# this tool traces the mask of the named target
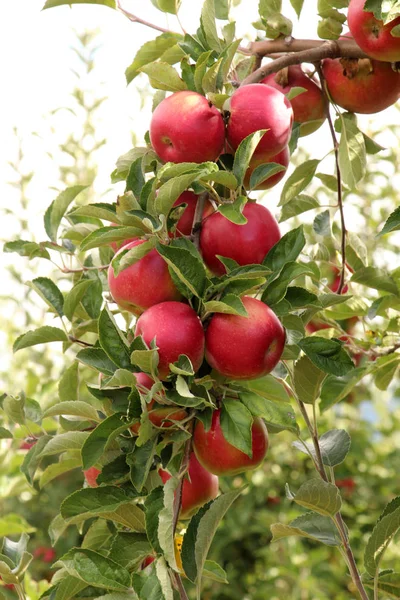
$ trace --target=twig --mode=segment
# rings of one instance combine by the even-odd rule
[[[59,267],[62,272],[65,273],[75,273],[98,270],[104,270],[109,268],[109,265],[99,265],[101,266],[96,266],[88,267],[82,266],[81,268],[73,269],[67,267],[61,268]]]
[[[132,22],[136,22],[163,33],[172,33],[177,35],[181,35],[176,32],[171,31],[167,29],[157,25],[149,22],[131,13],[123,8],[121,4],[120,0],[117,0],[117,6],[120,11]]]
[[[182,579],[179,573],[175,573],[175,577],[178,590],[178,591],[180,595],[180,600],[189,600],[185,589],[183,584]]]
[[[68,337],[69,341],[79,344],[86,347],[93,347],[93,344],[89,343],[88,343],[73,336],[69,335]]]
[[[325,79],[322,72],[321,65],[317,64],[316,66],[320,80],[322,92],[323,94],[327,119],[334,147],[335,160],[337,180],[337,195],[341,224],[341,253],[342,261],[339,286],[338,285],[337,294],[341,294],[345,284],[346,254],[346,228],[344,215],[341,174],[339,163],[339,147],[330,113],[330,104]]]
[[[198,198],[194,215],[191,234],[191,239],[196,247],[199,250],[199,240],[202,221],[205,203],[208,198],[208,192],[202,192]]]
[[[306,40],[295,40],[291,38],[289,43],[279,40],[264,42],[254,42],[251,46],[253,54],[264,56],[271,53],[271,48],[279,52],[287,52],[284,55],[261,67],[250,74],[242,81],[241,85],[245,85],[259,82],[268,75],[276,72],[288,66],[305,62],[312,63],[318,62],[326,58],[336,58],[340,57],[355,58],[365,58],[366,54],[351,40],[328,41]]]

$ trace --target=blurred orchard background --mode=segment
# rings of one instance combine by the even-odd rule
[[[2,7],[0,25],[3,88],[0,117],[0,242],[18,239],[37,241],[44,239],[43,213],[60,191],[71,184],[91,184],[81,202],[115,201],[122,184],[112,185],[110,177],[118,157],[143,140],[151,115],[152,97],[146,76],[139,76],[127,87],[124,73],[139,48],[158,34],[153,29],[131,22],[120,13],[98,6],[61,7],[41,12],[43,0],[15,0]],[[308,459],[291,448],[291,434],[285,432],[273,437],[269,457],[262,469],[223,484],[223,489],[240,485],[245,477],[251,485],[226,516],[212,548],[227,573],[231,585],[227,596],[222,586],[214,583],[204,595],[204,600],[283,600],[338,600],[354,597],[336,552],[307,540],[291,538],[270,546],[270,524],[279,520],[280,511],[285,512],[285,521],[298,515],[285,496],[285,482],[296,488],[311,469]],[[352,451],[337,478],[345,499],[343,514],[353,537],[352,542],[357,556],[384,505],[400,491],[398,468],[400,457],[400,387],[397,379],[381,382],[380,390],[366,383],[358,387],[326,417],[325,428],[344,427],[353,438]],[[0,257],[1,274],[0,297],[0,394],[25,394],[45,407],[52,403],[63,362],[60,344],[26,349],[12,356],[12,342],[22,332],[53,321],[38,296],[25,284],[35,277],[52,274],[57,268],[49,261],[37,261],[1,252]],[[17,453],[8,453],[9,440],[0,440],[0,535],[32,531],[31,551],[36,555],[27,578],[28,597],[34,600],[47,587],[52,562],[78,539],[79,533],[73,526],[51,552],[47,528],[62,498],[82,484],[82,473],[78,469],[54,481],[44,492],[30,488],[19,468],[26,452],[23,441],[36,432],[21,426],[17,431],[21,446]],[[346,220],[355,244],[364,244],[378,266],[399,264],[399,232],[377,240],[374,236],[398,203],[399,177],[399,107],[394,106],[378,115],[359,117],[359,127],[386,148],[380,155],[369,156],[369,172],[356,193],[346,195]],[[201,2],[183,0],[179,24],[176,18],[157,11],[148,0],[124,0],[124,8],[150,22],[169,29],[194,31],[200,18]],[[320,158],[331,152],[331,142],[327,123],[315,134],[301,140],[294,158],[298,165],[310,155]],[[244,45],[258,34],[250,24],[257,19],[257,0],[241,0],[231,12]],[[307,0],[299,23],[287,0],[283,12],[295,21],[294,37],[316,38],[317,16],[316,0]],[[277,215],[281,185],[266,192],[258,192],[263,203]],[[309,223],[307,233],[315,243],[315,253],[330,243],[314,233],[306,212],[298,221]],[[390,568],[400,557],[400,548],[392,545],[385,565]],[[376,321],[366,318],[356,326],[373,329]],[[324,172],[333,173],[332,155],[326,159]],[[313,194],[324,193],[315,180]],[[363,526],[354,529],[354,514]],[[13,591],[3,590],[7,598],[13,598]],[[63,289],[62,273],[58,285]]]

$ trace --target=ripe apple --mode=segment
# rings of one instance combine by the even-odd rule
[[[347,18],[350,31],[354,39],[362,50],[370,57],[380,61],[391,62],[395,62],[400,61],[400,38],[392,35],[391,31],[400,24],[400,16],[384,25],[383,21],[375,18],[373,12],[363,10],[366,3],[366,0],[351,0],[349,5]]]
[[[290,100],[293,110],[294,121],[301,124],[300,131],[300,136],[306,136],[316,131],[322,124],[326,117],[325,103],[321,89],[317,82],[307,73],[303,71],[301,65],[293,65],[281,71],[269,75],[260,81],[260,83],[269,85],[287,95],[293,87],[301,87],[307,90]]]
[[[193,91],[179,91],[164,99],[157,107],[152,116],[150,127],[150,137],[151,143],[156,153],[163,161],[176,163],[187,162],[194,162],[198,163],[216,160],[223,149],[225,138],[225,125],[221,114],[204,96]]]
[[[280,230],[277,222],[268,209],[261,205],[249,201],[244,208],[243,214],[247,219],[247,224],[239,225],[230,221],[217,211],[203,223],[200,235],[200,251],[207,266],[215,275],[223,275],[226,271],[222,262],[218,259],[217,255],[233,259],[240,265],[255,264],[261,264],[271,248],[280,240]]]
[[[219,485],[219,481],[217,476],[212,474],[201,465],[192,451],[189,460],[188,472],[189,478],[184,479],[182,494],[182,502],[180,518],[185,519],[189,518],[203,505],[213,499],[218,495]],[[162,469],[159,469],[160,476],[164,484],[171,478],[171,474]]]
[[[176,225],[176,229],[174,234],[171,234],[171,237],[175,236],[176,237],[188,236],[191,234],[193,223],[198,197],[193,191],[184,191],[174,203],[173,206],[178,206],[181,204],[188,204]],[[202,218],[204,219],[213,213],[214,209],[210,201],[206,200],[203,211]]]
[[[272,158],[265,157],[262,155],[253,156],[250,161],[249,166],[246,172],[243,184],[246,189],[250,189],[250,179],[253,172],[259,165],[270,163],[276,163],[285,167],[285,169],[265,179],[254,188],[256,190],[263,190],[270,189],[282,180],[286,173],[286,170],[289,164],[290,156],[290,152],[287,145],[282,151]]]
[[[393,70],[391,64],[368,59],[343,59],[325,59],[322,64],[322,69],[332,101],[341,107],[351,112],[365,114],[372,114],[381,111],[394,104],[400,96],[400,73]]]
[[[336,294],[339,288],[341,276],[341,271],[338,267],[334,266],[331,266],[330,271],[330,275],[329,277],[330,281],[328,285],[329,289]],[[346,294],[348,291],[348,285],[345,285],[341,291],[341,294]]]
[[[247,317],[228,314],[215,313],[210,320],[206,333],[206,359],[210,366],[223,375],[235,379],[254,379],[267,374],[273,370],[279,361],[283,351],[286,337],[284,328],[275,314],[269,307],[259,300],[246,296],[241,299],[248,313]]]
[[[97,478],[101,472],[100,470],[95,467],[92,467],[88,469],[83,471],[84,476],[86,481],[89,486],[93,488],[98,487],[97,480]]]
[[[255,155],[261,154],[265,156],[276,156],[288,144],[291,134],[293,119],[293,110],[289,101],[280,91],[265,84],[251,84],[239,88],[235,91],[230,100],[230,115],[227,130],[227,138],[231,147],[236,150],[242,140],[253,132],[263,129],[267,130],[260,141],[255,151]]]
[[[203,327],[199,318],[194,310],[189,306],[180,302],[163,302],[151,307],[142,314],[137,321],[135,331],[136,336],[142,336],[146,344],[150,345],[151,341],[155,339],[159,356],[158,373],[161,380],[166,379],[170,372],[169,364],[177,361],[180,355],[186,355],[191,361],[195,372],[199,369],[203,361],[205,340]]]
[[[115,277],[111,263],[108,270],[108,282],[111,295],[118,306],[136,315],[140,315],[143,311],[156,304],[170,300],[178,300],[182,297],[173,282],[166,262],[156,250],[152,249],[148,254],[132,265],[122,271]],[[117,254],[143,244],[144,240],[139,239],[123,246]]]
[[[228,475],[235,475],[248,470],[252,470],[259,466],[264,460],[268,447],[268,434],[267,429],[263,421],[259,418],[254,419],[252,427],[252,458],[235,447],[226,440],[223,434],[220,422],[220,415],[221,411],[220,409],[213,412],[211,428],[207,432],[202,422],[198,420],[194,429],[193,442],[193,448],[198,460],[203,467],[212,473],[219,476]]]
[[[33,556],[40,559],[44,562],[47,563],[51,563],[55,560],[56,556],[56,552],[53,548],[46,546],[38,546],[34,551]]]

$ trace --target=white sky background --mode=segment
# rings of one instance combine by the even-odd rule
[[[66,6],[40,11],[45,0],[14,0],[2,8],[0,24],[0,55],[2,59],[2,85],[0,120],[0,208],[16,206],[20,194],[6,183],[14,177],[6,162],[15,159],[18,146],[12,128],[17,125],[24,140],[26,154],[25,171],[35,171],[35,177],[28,191],[31,202],[27,212],[33,240],[38,241],[46,239],[43,226],[43,215],[47,207],[57,194],[50,187],[59,185],[57,165],[46,157],[46,151],[53,149],[66,139],[73,121],[64,110],[58,114],[56,132],[49,137],[48,114],[53,110],[70,104],[70,94],[75,83],[71,70],[75,59],[71,48],[76,42],[75,30],[81,32],[98,28],[101,32],[97,41],[102,45],[97,54],[96,68],[92,75],[91,85],[96,96],[109,96],[100,113],[99,136],[108,139],[107,143],[97,155],[99,174],[94,184],[95,191],[100,195],[111,188],[109,176],[119,155],[131,148],[131,132],[137,132],[139,141],[149,126],[151,98],[145,109],[141,109],[141,100],[134,86],[146,86],[147,76],[139,76],[130,86],[126,86],[124,72],[143,43],[154,38],[159,33],[137,23],[132,23],[120,13],[105,7],[90,5]],[[176,18],[162,13],[154,8],[149,0],[126,0],[123,4],[125,8],[145,19],[176,31],[180,31]],[[294,36],[316,38],[317,17],[316,0],[307,0],[299,24],[288,1],[284,0],[285,14],[295,20]],[[5,267],[10,264],[16,265],[27,279],[31,278],[27,259],[0,252],[1,287],[0,294],[20,295],[19,289],[9,289],[10,282]],[[257,19],[257,0],[243,0],[233,13],[237,26],[237,36],[252,32],[251,22]],[[314,157],[322,157],[330,150],[331,144],[328,128],[325,124],[319,132],[301,140],[301,145],[310,151]],[[183,0],[180,16],[183,27],[189,32],[194,32],[198,25],[202,0]],[[2,215],[0,219],[0,241],[14,240],[16,224],[13,219]],[[280,185],[265,196],[265,204],[276,212],[280,189]],[[390,109],[376,116],[376,123],[390,122],[394,114]],[[48,274],[49,262],[37,260],[41,276]],[[122,188],[116,186],[103,200],[113,201]],[[359,125],[365,130],[366,118],[360,116]],[[41,139],[31,135],[34,130],[47,138]],[[4,346],[0,332],[0,348]],[[3,318],[13,317],[3,312]]]

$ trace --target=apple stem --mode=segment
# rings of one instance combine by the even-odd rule
[[[330,103],[325,79],[323,75],[320,63],[316,64],[325,105],[325,109],[334,148],[335,161],[337,180],[337,197],[339,209],[341,225],[341,255],[342,261],[339,285],[337,290],[337,294],[341,294],[345,284],[346,252],[346,227],[344,214],[342,188],[341,173],[339,163],[339,146],[330,112]]]
[[[199,241],[201,226],[205,203],[208,198],[208,192],[202,192],[198,197],[195,211],[193,221],[191,233],[191,239],[196,247],[199,250]]]
[[[285,53],[284,55],[257,69],[243,80],[241,85],[245,85],[259,82],[267,76],[280,70],[288,66],[304,62],[311,63],[319,62],[325,58],[336,58],[340,57],[355,58],[367,58],[367,56],[358,46],[353,39],[329,41],[309,40],[297,40],[293,38],[280,39],[260,42],[253,42],[250,46],[253,55],[263,57],[272,53]]]

